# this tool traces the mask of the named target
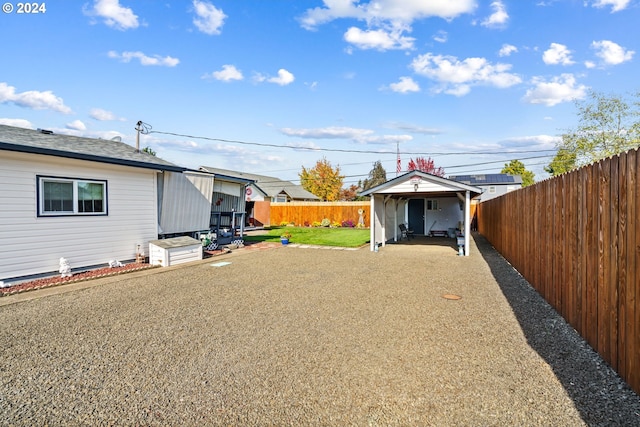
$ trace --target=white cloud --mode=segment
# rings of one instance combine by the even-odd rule
[[[631,0],[595,0],[593,3],[593,7],[599,8],[603,8],[608,6],[612,6],[611,13],[617,12],[623,10],[627,7]]]
[[[345,127],[327,127],[323,128],[314,128],[310,129],[304,128],[300,129],[288,128],[279,129],[282,133],[288,136],[292,136],[301,138],[318,139],[346,139],[359,140],[363,138],[374,134],[374,130]]]
[[[294,75],[285,69],[279,69],[278,71],[278,75],[277,77],[267,78],[266,81],[277,84],[283,86],[287,85],[293,82],[295,79]]]
[[[562,137],[549,135],[533,135],[531,136],[525,136],[508,138],[499,142],[499,145],[506,150],[512,150],[526,148],[534,150],[555,150],[557,143],[561,142]]]
[[[560,76],[553,77],[549,82],[541,77],[536,77],[532,79],[533,88],[528,90],[523,99],[526,102],[533,104],[543,104],[547,106],[553,106],[565,102],[570,102],[576,99],[583,99],[586,95],[588,88],[584,85],[578,85],[576,80],[573,74],[563,74]]]
[[[442,30],[440,30],[432,37],[434,41],[441,43],[446,43],[448,40],[448,34],[446,31]]]
[[[545,64],[551,65],[555,65],[559,64],[564,65],[570,65],[575,63],[571,58],[571,51],[564,45],[556,43],[551,43],[550,48],[546,50],[543,54],[543,60]]]
[[[362,129],[346,127],[326,127],[324,128],[299,129],[289,128],[283,128],[279,131],[288,136],[297,137],[307,139],[348,139],[360,143],[393,143],[413,140],[413,137],[409,135],[375,135],[375,131],[368,129]]]
[[[117,117],[114,113],[103,109],[96,108],[91,109],[89,114],[91,118],[100,121],[125,121],[125,119]]]
[[[196,16],[193,20],[194,25],[203,33],[211,35],[217,35],[221,33],[221,27],[223,26],[226,16],[221,9],[217,9],[214,5],[206,1],[194,0],[193,5]]]
[[[617,65],[627,61],[631,60],[635,52],[624,48],[621,46],[611,41],[605,40],[597,41],[592,42],[591,46],[596,52],[596,56],[600,58],[605,65]]]
[[[405,123],[391,122],[388,126],[392,128],[401,130],[406,131],[411,133],[415,133],[427,135],[438,135],[443,133],[442,129],[433,128],[429,128],[421,126],[410,124]]]
[[[29,129],[33,129],[34,127],[32,123],[27,120],[23,119],[22,119],[0,118],[0,124],[4,125],[17,127]]]
[[[80,120],[75,120],[71,122],[67,124],[66,123],[66,128],[72,130],[83,131],[87,129],[85,124]]]
[[[400,93],[419,92],[420,88],[418,84],[410,77],[400,77],[400,82],[390,84],[389,86],[392,91]]]
[[[103,18],[106,25],[122,31],[130,29],[134,29],[139,26],[138,17],[133,12],[131,8],[121,6],[118,0],[95,0],[92,8],[87,8],[86,5],[83,9],[85,15]]]
[[[415,38],[400,35],[403,31],[398,29],[389,31],[383,29],[373,30],[368,30],[364,31],[356,27],[350,27],[344,35],[345,41],[352,44],[361,49],[376,49],[382,51],[394,49],[412,49]]]
[[[5,103],[12,103],[21,107],[30,108],[36,110],[51,110],[67,114],[69,114],[73,111],[68,106],[64,105],[63,99],[54,95],[52,91],[46,91],[42,92],[38,91],[28,91],[20,93],[16,93],[15,87],[9,85],[3,82],[0,82],[0,104]]]
[[[432,17],[438,17],[450,20],[462,14],[474,12],[476,5],[476,0],[432,0],[428,1],[420,0],[381,0],[365,2],[359,2],[355,0],[323,0],[324,6],[308,9],[300,19],[302,27],[311,30],[315,30],[318,26],[336,19],[345,18],[359,19],[369,23],[378,22],[400,22],[409,24],[415,20]]]
[[[141,65],[146,66],[162,66],[173,67],[179,64],[179,59],[168,56],[162,57],[159,55],[148,56],[142,52],[138,51],[133,52],[129,51],[125,51],[120,54],[114,51],[110,51],[107,55],[111,58],[118,59],[123,62],[127,63],[134,59],[138,59]]]
[[[491,64],[484,58],[468,58],[461,61],[452,56],[436,55],[429,53],[417,57],[412,61],[411,66],[416,73],[438,82],[440,86],[436,91],[458,96],[463,96],[470,92],[472,86],[485,85],[501,88],[506,88],[521,83],[521,79],[518,75],[508,72],[511,68],[511,64]]]
[[[518,52],[518,48],[516,46],[508,44],[503,44],[503,45],[497,54],[501,57],[509,56],[513,53],[517,53]]]
[[[244,78],[243,73],[233,65],[225,64],[227,65],[223,65],[222,70],[213,72],[209,74],[204,75],[203,78],[213,78],[220,81],[229,82],[235,80],[243,80]]]
[[[499,27],[505,25],[509,19],[509,16],[506,10],[504,3],[500,0],[496,0],[491,3],[491,6],[494,12],[482,22],[481,25],[491,28]]]

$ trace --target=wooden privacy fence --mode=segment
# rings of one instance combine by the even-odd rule
[[[363,202],[298,202],[276,203],[272,202],[270,205],[270,222],[272,226],[277,226],[284,222],[302,226],[306,224],[311,225],[315,222],[320,222],[327,217],[332,223],[340,223],[351,220],[357,226],[360,216],[362,215],[365,227],[369,226],[370,214],[370,202],[366,201]],[[363,210],[361,215],[358,210]]]
[[[513,266],[585,339],[620,375],[635,391],[640,393],[640,272],[636,271],[640,263],[640,184],[638,177],[640,158],[637,150],[633,150],[580,169],[482,203],[478,207],[478,229]]]

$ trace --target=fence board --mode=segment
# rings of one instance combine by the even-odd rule
[[[640,214],[640,180],[638,176],[640,172],[640,156],[637,151],[629,152],[628,171],[630,192],[629,203],[628,225],[629,235],[634,234],[628,245],[628,258],[630,267],[627,282],[631,284],[627,293],[627,311],[634,311],[630,316],[627,325],[629,344],[626,350],[629,354],[626,358],[627,362],[628,381],[632,386],[636,385],[635,391],[640,390],[640,272],[636,271],[640,263]]]
[[[636,391],[640,393],[640,273],[636,270],[640,263],[640,156],[636,149],[628,152],[504,196],[481,203],[478,208],[478,229],[494,246],[532,285]]]
[[[618,243],[618,263],[617,276],[615,279],[618,283],[618,298],[617,302],[618,322],[618,338],[616,343],[617,369],[620,375],[624,377],[627,373],[626,368],[626,363],[624,357],[624,349],[627,344],[626,318],[628,314],[626,305],[627,283],[627,240],[628,235],[627,230],[627,215],[628,211],[627,204],[627,181],[628,177],[627,172],[627,153],[623,153],[620,157],[618,168],[618,187],[617,192],[619,200],[618,207],[618,221],[617,225]]]
[[[587,242],[587,260],[586,293],[585,300],[586,304],[585,311],[585,339],[593,348],[597,348],[597,338],[598,334],[597,325],[597,305],[598,297],[597,293],[598,273],[598,211],[599,201],[598,197],[599,191],[599,176],[595,167],[588,168],[588,193],[589,199],[587,209],[587,228],[586,232]]]
[[[364,226],[368,228],[370,217],[370,202],[366,201],[362,202],[302,202],[270,203],[270,221],[271,225],[279,225],[282,223],[293,223],[300,226],[307,225],[311,225],[315,222],[321,222],[324,218],[328,218],[332,223],[341,223],[349,220],[356,224],[358,223],[360,215],[358,211],[362,208],[363,214]]]

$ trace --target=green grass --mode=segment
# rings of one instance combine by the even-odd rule
[[[280,236],[287,231],[291,234],[290,243],[328,246],[349,247],[359,247],[370,241],[370,230],[344,227],[338,228],[314,227],[288,227],[276,227],[266,230],[268,232],[262,235],[244,236],[244,241],[263,242],[280,242]]]

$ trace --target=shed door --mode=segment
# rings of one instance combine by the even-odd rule
[[[421,235],[425,235],[424,224],[424,214],[425,216],[424,199],[410,199],[408,207],[408,216],[409,228],[413,229],[415,234]]]

